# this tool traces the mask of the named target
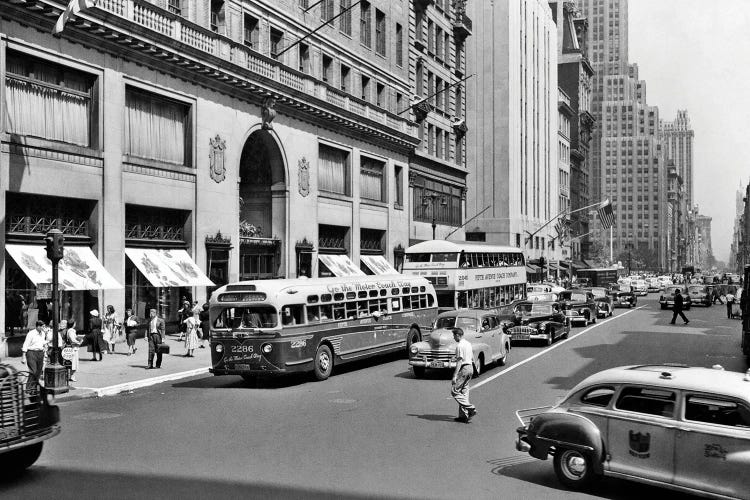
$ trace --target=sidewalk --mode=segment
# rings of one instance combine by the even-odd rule
[[[57,401],[68,401],[92,397],[108,396],[169,381],[206,373],[211,365],[210,352],[210,345],[207,341],[205,349],[195,349],[193,358],[184,357],[185,352],[184,342],[180,342],[177,335],[168,334],[166,342],[170,347],[171,353],[164,355],[161,369],[148,370],[148,347],[145,339],[137,339],[136,344],[137,353],[128,357],[126,344],[117,344],[114,354],[105,353],[102,361],[91,361],[91,354],[84,347],[79,350],[79,367],[76,373],[77,382],[70,382],[70,392],[56,396]],[[21,362],[21,357],[3,358],[2,363],[9,364],[20,370],[26,370],[26,366]]]

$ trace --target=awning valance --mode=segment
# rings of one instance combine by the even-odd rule
[[[360,258],[361,262],[365,264],[374,274],[378,275],[399,274],[397,270],[391,266],[391,265],[382,255],[373,255],[369,256],[363,254]]]
[[[334,275],[338,277],[360,275],[365,275],[346,255],[319,255],[320,262],[326,266]]]
[[[185,250],[177,249],[168,249],[126,248],[125,253],[139,270],[153,286],[158,288],[165,287],[214,286],[214,284],[200,269]]]
[[[118,289],[122,287],[101,264],[89,247],[64,247],[63,257],[58,266],[58,274],[59,290],[76,290]],[[46,255],[46,248],[38,245],[19,245],[9,244],[5,246],[8,252],[30,280],[36,285],[43,283],[52,283],[52,264]]]
[[[540,272],[540,268],[534,265],[530,264],[527,263],[526,266],[527,273],[536,273]]]

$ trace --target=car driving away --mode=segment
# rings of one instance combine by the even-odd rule
[[[713,286],[698,284],[688,285],[688,293],[692,305],[702,305],[708,307],[712,306],[712,298]]]
[[[580,290],[567,290],[560,293],[559,298],[564,308],[564,314],[572,324],[581,323],[586,326],[590,323],[595,323],[597,318],[596,305],[592,292],[582,289]]]
[[[664,291],[659,300],[661,309],[674,308],[674,300],[676,292],[679,289],[683,297],[683,309],[689,310],[692,304],[692,300],[685,286],[679,285],[674,285],[670,286],[667,286]]]
[[[661,486],[687,493],[716,498],[750,499],[750,404],[750,373],[725,371],[719,366],[708,368],[664,364],[617,367],[597,373],[577,384],[559,404],[551,407],[535,408],[516,412],[522,426],[517,429],[516,448],[544,461],[552,455],[555,474],[565,486],[578,490],[585,489],[598,477],[609,476]]]
[[[506,363],[510,347],[510,339],[504,331],[500,316],[492,311],[469,309],[444,312],[438,315],[433,328],[427,339],[411,344],[409,351],[409,362],[416,378],[423,378],[427,369],[456,369],[456,343],[453,337],[453,328],[461,328],[464,332],[464,338],[471,343],[474,356],[473,362],[475,374],[479,375],[488,364],[495,363],[501,366]]]
[[[596,305],[597,316],[602,318],[612,316],[614,308],[612,296],[608,292],[606,288],[600,287],[594,287],[590,289],[593,295]]]

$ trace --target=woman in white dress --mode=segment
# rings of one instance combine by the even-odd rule
[[[78,354],[80,345],[75,327],[75,321],[73,320],[67,321],[62,319],[60,328],[64,333],[64,340],[73,348],[73,356],[71,360],[71,364],[70,381],[76,381],[75,374],[78,368],[79,362]]]
[[[113,306],[109,304],[106,309],[106,313],[102,319],[102,332],[104,340],[108,345],[110,354],[115,352],[115,344],[119,339],[121,327],[121,322]]]
[[[193,351],[199,346],[200,340],[198,333],[200,326],[199,314],[196,310],[191,316],[184,320],[186,331],[185,347],[187,351],[184,357],[193,357]]]

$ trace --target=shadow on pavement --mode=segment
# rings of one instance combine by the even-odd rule
[[[420,419],[431,421],[448,421],[453,422],[454,416],[452,415],[425,414],[420,415],[418,414],[407,414],[407,416],[416,417]]]
[[[366,495],[300,488],[249,482],[234,482],[147,474],[109,473],[97,472],[89,470],[83,471],[42,466],[31,467],[24,475],[12,479],[0,478],[0,496],[8,498],[63,499],[109,498],[113,499],[151,498],[170,499],[211,498],[232,499],[273,498],[317,500],[330,499],[352,499],[385,498],[381,495]]]
[[[525,455],[514,456],[488,461],[492,468],[492,474],[511,478],[545,487],[555,491],[575,493],[575,491],[567,489],[558,481],[554,471],[551,457],[544,462]],[[583,492],[589,495],[614,500],[628,500],[634,498],[658,498],[662,500],[689,500],[697,497],[684,493],[675,492],[668,489],[614,478],[601,478]]]

